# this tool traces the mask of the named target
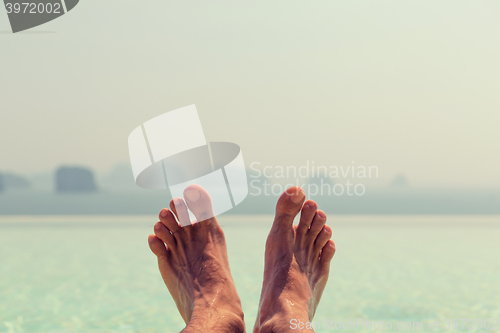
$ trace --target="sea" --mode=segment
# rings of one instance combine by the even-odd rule
[[[331,265],[330,277],[312,324],[316,332],[345,331],[370,332],[384,331],[433,332],[454,332],[499,331],[500,323],[500,215],[361,215],[329,215],[327,224],[332,227],[337,250]],[[159,274],[155,256],[150,252],[147,239],[158,217],[143,215],[115,215],[27,216],[0,216],[0,332],[83,332],[87,333],[114,332],[179,332],[185,326]],[[265,241],[273,220],[272,215],[221,215],[218,219],[226,235],[231,269],[243,306],[247,331],[251,333],[257,311],[263,275]]]

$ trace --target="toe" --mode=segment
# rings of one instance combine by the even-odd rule
[[[276,208],[276,215],[275,220],[273,226],[276,230],[283,227],[287,228],[291,228],[293,221],[295,217],[299,212],[305,199],[305,192],[299,187],[295,186],[291,187],[284,192],[279,199]]]
[[[183,227],[191,225],[191,223],[188,212],[187,207],[183,199],[181,198],[175,197],[171,202],[170,207],[174,206],[174,210],[176,214],[176,216],[179,221],[181,227]]]
[[[161,240],[155,235],[150,234],[148,238],[148,242],[151,250],[158,258],[163,258],[167,256],[167,249],[164,242]]]
[[[329,265],[329,264],[333,257],[336,251],[335,244],[332,240],[328,240],[326,244],[322,249],[321,253],[320,262],[324,265]]]
[[[315,241],[314,245],[314,249],[316,256],[322,250],[332,235],[332,230],[328,225],[324,225],[323,228],[318,235]]]
[[[313,242],[317,236],[323,228],[326,222],[326,215],[322,210],[318,210],[315,215],[310,228],[307,234],[310,238],[313,238]]]
[[[167,227],[161,222],[157,222],[154,227],[154,232],[157,238],[158,238],[166,244],[170,249],[174,248],[176,243],[175,239],[173,235]]]
[[[174,200],[171,200],[169,204],[169,207],[171,211],[175,216],[177,219],[178,221],[178,215],[175,207]]]
[[[183,193],[185,201],[187,205],[191,211],[195,216],[198,222],[204,221],[214,217],[211,198],[208,192],[201,186],[196,184],[193,184],[186,187]]]
[[[174,200],[178,199],[182,201],[182,199],[178,198],[174,198],[176,199],[171,200],[169,206],[171,211],[177,219],[178,221],[179,219],[179,215],[177,212],[175,205]],[[181,228],[184,230],[184,234],[190,237],[192,233],[193,225],[189,222],[190,224]],[[179,201],[178,205],[182,204]]]
[[[310,200],[307,200],[304,204],[301,211],[301,214],[299,223],[297,227],[297,234],[304,235],[308,230],[312,222],[315,215],[317,209],[317,205],[314,201]]]
[[[165,209],[165,208],[160,211],[159,218],[161,222],[167,228],[173,233],[180,229],[181,229],[175,218],[175,217],[172,212],[168,209]]]

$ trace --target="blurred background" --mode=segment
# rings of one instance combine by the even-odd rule
[[[119,213],[148,213],[152,207],[132,204],[148,193],[142,192],[124,204],[124,191],[135,191],[128,160],[127,138],[132,129],[152,117],[186,105],[196,104],[207,140],[235,142],[241,146],[246,163],[259,162],[261,166],[301,166],[308,162],[328,166],[373,165],[379,168],[378,178],[365,180],[367,198],[355,203],[346,202],[329,208],[334,213],[499,213],[500,159],[498,154],[500,114],[497,95],[499,74],[498,57],[500,53],[498,12],[500,5],[492,1],[476,3],[462,2],[340,2],[316,1],[312,3],[260,2],[236,4],[224,1],[215,3],[154,1],[146,5],[127,0],[100,2],[86,0],[79,3],[78,10],[37,28],[16,34],[10,33],[6,14],[0,21],[2,44],[1,80],[0,167],[3,180],[0,214]],[[85,167],[92,173],[96,202],[88,197],[75,199],[75,205],[56,195],[56,171],[63,167]],[[73,208],[61,211],[61,200],[65,200]],[[401,200],[397,206],[391,200]]]
[[[300,167],[309,163],[325,166],[377,166],[378,176],[359,180],[366,188],[364,196],[310,195],[329,216],[338,250],[333,263],[334,271],[317,315],[317,319],[430,320],[451,318],[500,319],[499,263],[500,209],[500,100],[497,95],[500,87],[500,3],[495,1],[376,1],[250,2],[83,0],[70,13],[34,29],[12,35],[6,12],[0,13],[0,332],[176,332],[183,326],[157,272],[146,242],[159,210],[168,205],[170,193],[136,188],[128,160],[127,136],[138,125],[162,113],[195,103],[208,141],[226,141],[240,144],[250,178],[281,185],[291,180],[260,177],[255,169],[280,166]],[[276,195],[250,195],[243,203],[220,218],[228,239],[229,255],[250,327],[255,315],[260,288],[263,246],[273,214]],[[301,178],[299,184],[342,183],[346,180],[326,176]]]

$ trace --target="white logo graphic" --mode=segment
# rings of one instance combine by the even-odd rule
[[[173,198],[186,198],[190,211],[184,215],[179,212],[187,210],[183,200],[179,199],[174,199],[175,206],[179,216],[181,225],[185,226],[199,221],[201,216],[206,219],[222,214],[242,202],[248,194],[248,187],[245,167],[240,147],[234,143],[224,142],[206,142],[200,120],[195,105],[190,105],[158,116],[146,122],[132,131],[128,139],[130,159],[135,180],[138,186],[148,189],[169,189]],[[208,200],[212,200],[213,209],[206,204],[202,214],[192,210],[197,208],[189,204],[199,199],[199,193],[190,197],[190,189],[197,189],[192,185],[198,185],[206,189]]]

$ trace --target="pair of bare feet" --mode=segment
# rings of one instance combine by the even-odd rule
[[[277,203],[275,219],[266,243],[264,278],[257,319],[254,328],[254,332],[294,332],[289,321],[293,319],[302,322],[312,321],[328,278],[330,262],[335,252],[335,245],[331,239],[332,231],[326,224],[326,214],[317,208],[317,204],[311,200],[305,201],[304,191],[298,187],[292,187],[283,193]],[[187,325],[182,332],[245,332],[242,307],[230,271],[224,234],[222,229],[214,217],[186,227],[180,227],[179,222],[179,201],[174,205],[174,199],[170,204],[170,209],[163,209],[160,213],[160,221],[154,225],[154,233],[148,239],[151,250],[157,256],[161,275],[175,302],[180,313]],[[193,189],[200,192],[195,196],[197,202],[206,202],[211,199],[202,187]],[[186,202],[197,218],[196,203],[189,200],[190,196],[185,196]],[[300,211],[301,215],[298,225],[293,225],[293,220]]]

